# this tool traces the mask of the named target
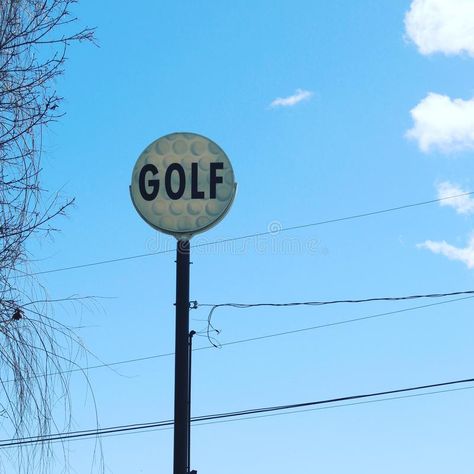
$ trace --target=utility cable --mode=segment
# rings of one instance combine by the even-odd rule
[[[220,308],[221,307],[245,308],[264,307],[279,307],[302,306],[319,306],[346,303],[362,303],[382,301],[398,301],[428,298],[441,298],[450,296],[467,295],[474,295],[474,290],[464,290],[460,291],[440,293],[418,294],[405,296],[385,297],[375,297],[360,299],[348,299],[332,300],[314,301],[298,302],[276,303],[219,303],[215,304],[205,303],[199,303],[196,301],[191,302],[193,308],[204,307]]]
[[[202,426],[240,421],[253,420],[261,418],[265,418],[279,416],[283,416],[302,413],[349,407],[367,404],[371,404],[411,398],[415,398],[445,393],[465,391],[474,389],[474,386],[462,387],[432,391],[421,393],[414,393],[377,399],[367,399],[360,401],[356,401],[331,405],[321,405],[317,407],[307,408],[297,410],[273,412],[257,415],[244,416],[237,418],[222,419],[207,421],[203,421],[194,423],[195,426]],[[142,430],[137,430],[100,435],[104,438],[136,434],[149,433],[173,429],[172,424],[162,427],[153,427]],[[76,441],[81,439],[73,439],[69,441]],[[61,440],[51,442],[62,442]]]
[[[404,296],[388,297],[375,297],[360,299],[343,299],[337,300],[315,301],[298,302],[276,303],[221,303],[213,304],[205,303],[203,304],[196,301],[191,302],[192,308],[207,307],[211,308],[208,314],[207,321],[207,337],[209,341],[213,346],[218,347],[218,344],[214,343],[210,333],[215,332],[219,335],[219,330],[215,329],[212,323],[212,318],[215,312],[218,308],[227,307],[242,309],[261,307],[283,307],[306,306],[321,306],[339,304],[357,304],[370,302],[391,301],[402,301],[419,299],[440,298],[451,296],[468,295],[474,295],[474,290],[459,291],[440,293],[420,294]]]
[[[226,412],[194,417],[190,421],[196,423],[244,417],[244,416],[265,414],[312,407],[345,402],[350,402],[378,397],[407,393],[411,393],[430,389],[455,386],[474,382],[474,378],[468,378],[444,382],[368,393],[340,397],[307,402],[289,404],[256,408],[230,412]],[[129,432],[154,428],[161,428],[173,425],[173,420],[162,420],[164,421],[115,426],[105,428],[57,433],[42,436],[0,440],[0,448],[4,448],[50,442],[67,440],[88,437],[103,436],[109,434]],[[444,392],[445,390],[427,393],[425,395]],[[471,390],[474,386],[465,388]]]
[[[474,296],[467,296],[459,298],[422,305],[386,312],[378,313],[337,321],[306,327],[258,336],[220,343],[219,347],[231,346],[246,343],[306,332],[336,326],[342,325],[399,314],[426,308],[442,305],[474,298]],[[84,367],[79,367],[47,374],[41,374],[30,376],[34,378],[59,375],[76,372],[80,372],[84,373],[91,370],[114,367],[114,366],[123,365],[174,356],[175,352],[168,352],[166,353],[156,354],[116,361]],[[200,347],[193,347],[192,352],[204,350],[214,349],[216,345],[209,345]],[[10,380],[5,382],[11,382]]]
[[[428,205],[452,199],[473,195],[474,191],[455,195],[393,207],[346,216],[299,225],[279,228],[277,232],[273,230],[264,231],[246,235],[193,245],[192,248],[199,248],[204,247],[253,238],[261,237],[278,233],[318,226],[334,223],[362,218],[422,206]],[[174,252],[174,248],[160,251],[140,254],[104,260],[46,270],[35,272],[25,276],[34,276],[85,268],[143,258]]]

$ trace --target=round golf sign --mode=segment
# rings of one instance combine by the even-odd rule
[[[142,218],[155,229],[174,236],[179,239],[188,239],[193,235],[207,230],[221,220],[229,210],[235,196],[236,186],[232,166],[228,157],[218,145],[206,137],[192,133],[174,133],[160,138],[149,145],[140,155],[133,170],[130,191],[133,204]]]

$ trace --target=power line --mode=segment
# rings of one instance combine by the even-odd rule
[[[387,208],[379,210],[366,212],[352,215],[304,224],[280,228],[277,232],[273,230],[264,231],[246,235],[193,245],[192,248],[198,248],[243,240],[277,234],[278,233],[318,226],[334,223],[368,217],[372,216],[436,203],[461,197],[473,195],[474,191],[445,197]],[[144,258],[175,252],[174,249],[165,250],[109,259],[47,270],[32,273],[27,276],[33,276],[85,268],[125,261]]]
[[[59,272],[72,270],[91,267],[109,264],[119,262],[149,257],[168,253],[175,252],[175,249],[166,250],[135,255],[105,260],[76,265],[47,270],[32,273],[24,276],[35,276],[39,275]]]
[[[267,413],[259,415],[254,415],[244,416],[237,418],[221,419],[210,421],[195,422],[195,426],[204,426],[214,424],[219,424],[240,421],[252,420],[262,418],[291,415],[313,411],[317,411],[369,404],[380,403],[390,401],[427,396],[446,393],[470,390],[474,389],[474,386],[468,386],[457,388],[439,390],[422,393],[417,393],[406,395],[395,396],[372,400],[365,400],[357,402],[341,403],[329,406],[321,406],[313,408],[308,408],[283,412]],[[121,432],[99,435],[102,438],[121,436],[133,434],[149,433],[159,431],[168,430],[172,429],[173,422],[169,421],[159,427],[148,427],[140,429],[136,429],[125,432]],[[62,440],[56,440],[54,441],[47,441],[52,443],[64,441]],[[81,440],[72,438],[70,441],[76,441]],[[91,434],[87,439],[97,435]],[[5,446],[6,448],[15,446]]]
[[[222,347],[235,345],[278,337],[306,332],[336,326],[389,316],[431,307],[442,305],[474,298],[473,295],[449,300],[406,308],[402,309],[362,316],[344,320],[290,330],[258,336],[220,343],[218,347]],[[174,351],[165,353],[133,358],[90,366],[84,367],[79,367],[71,369],[48,374],[42,374],[31,377],[33,378],[57,375],[76,372],[85,372],[92,370],[103,368],[107,368],[161,358],[175,356]],[[215,349],[214,345],[199,347],[193,347],[193,352],[204,350]]]
[[[225,423],[233,421],[240,421],[249,420],[267,417],[271,417],[285,415],[302,413],[311,411],[315,411],[331,409],[373,403],[377,403],[403,399],[419,397],[444,393],[454,392],[474,389],[474,386],[469,386],[467,387],[439,390],[422,393],[417,393],[413,394],[396,396],[372,400],[366,400],[358,402],[342,403],[330,406],[321,406],[314,408],[308,408],[286,412],[267,413],[260,415],[247,416],[236,419],[221,420],[215,421],[196,423],[197,426],[210,424]]]
[[[345,402],[352,402],[356,400],[362,400],[404,393],[409,393],[438,388],[465,384],[474,382],[474,378],[465,378],[446,382],[408,387],[390,390],[353,395],[307,402],[280,405],[264,407],[193,417],[190,422],[201,424],[205,422],[221,420],[227,420],[233,418],[239,418],[251,415],[259,415],[298,409],[313,407]],[[108,435],[112,434],[146,430],[154,428],[161,428],[168,427],[173,425],[173,420],[162,420],[164,421],[115,426],[104,428],[68,432],[42,436],[0,440],[0,448],[4,448],[50,442]],[[439,391],[419,394],[420,396],[446,392],[449,390],[437,390]],[[464,388],[471,390],[474,386]],[[379,401],[390,400],[388,399],[383,399]]]
[[[347,303],[362,303],[382,301],[398,301],[431,298],[441,298],[450,296],[467,295],[474,294],[474,290],[467,290],[461,291],[440,293],[420,294],[404,296],[390,297],[375,297],[360,299],[346,299],[336,300],[314,301],[299,302],[277,303],[232,303],[204,304],[193,301],[193,307],[210,307],[214,308],[227,307],[240,308],[238,309],[260,307],[279,307],[302,306],[320,306]]]
[[[474,386],[440,390],[423,393],[396,396],[372,400],[366,400],[358,402],[343,403],[327,406],[321,406],[313,408],[309,408],[285,412],[265,413],[267,414],[243,416],[238,418],[233,418],[210,421],[198,422],[194,423],[195,426],[200,426],[250,420],[255,420],[255,419],[289,415],[309,412],[314,411],[319,411],[368,404],[380,403],[385,402],[426,396],[452,392],[456,392],[474,389]],[[100,435],[105,438],[135,434],[152,433],[152,432],[169,430],[173,429],[172,425],[161,427],[152,427],[142,431],[138,430]],[[73,439],[70,441],[78,441]],[[52,441],[54,442],[61,442],[60,441]]]
[[[196,422],[194,426],[204,426],[214,424],[219,424],[240,421],[253,420],[263,418],[279,416],[283,416],[308,412],[313,411],[319,411],[368,404],[380,403],[390,401],[406,399],[452,392],[456,392],[474,389],[474,386],[468,386],[457,388],[439,390],[422,393],[417,393],[406,395],[395,396],[372,400],[365,400],[357,402],[341,403],[328,406],[320,406],[313,408],[308,408],[283,412],[267,413],[259,415],[254,415],[244,416],[237,418],[222,419],[212,421]],[[173,429],[171,424],[163,427],[152,427],[142,431],[137,430],[126,432],[121,432],[101,435],[102,438],[121,436],[133,434],[148,433],[159,431],[169,430]],[[59,440],[52,442],[59,442]]]
[[[472,296],[462,298],[458,298],[451,300],[434,303],[396,310],[353,318],[344,320],[321,324],[319,325],[302,328],[264,335],[235,341],[230,341],[219,345],[222,346],[226,346],[266,339],[288,335],[315,330],[358,322],[407,312],[416,310],[450,303],[473,298]],[[206,346],[202,349],[208,349],[213,348],[216,346]]]
[[[214,327],[212,323],[212,317],[217,308],[228,307],[243,309],[261,307],[283,307],[306,306],[321,306],[337,304],[357,304],[370,302],[391,301],[402,301],[418,299],[439,298],[450,296],[469,295],[474,295],[474,290],[469,290],[465,291],[461,291],[442,293],[421,294],[395,297],[374,297],[362,299],[351,299],[337,300],[315,301],[297,302],[281,303],[252,303],[248,304],[240,303],[201,304],[196,301],[191,302],[193,308],[204,307],[211,307],[207,317],[207,327],[206,332],[208,340],[213,346],[218,347],[218,344],[214,343],[213,339],[210,335],[212,331],[219,333]]]

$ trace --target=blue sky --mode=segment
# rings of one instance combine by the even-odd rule
[[[210,137],[224,149],[232,161],[239,188],[231,213],[214,229],[192,240],[196,244],[361,213],[473,191],[474,159],[474,6],[472,0],[323,1],[144,1],[134,4],[81,0],[75,11],[85,24],[97,26],[98,47],[78,44],[70,49],[66,73],[57,86],[64,100],[65,117],[45,131],[44,187],[77,199],[67,218],[55,222],[62,231],[51,240],[34,241],[31,248],[38,271],[169,249],[176,245],[172,237],[157,234],[138,217],[127,193],[132,169],[141,151],[156,138],[175,131],[190,131]],[[452,291],[474,288],[473,198],[467,197],[360,219],[194,249],[190,297],[202,303],[309,301]],[[193,415],[197,415],[328,398],[470,377],[474,353],[471,303],[470,299],[380,318],[194,353],[193,365]],[[471,472],[474,391],[466,391],[197,427],[193,429],[192,468],[208,474],[324,472],[334,474]],[[86,326],[78,331],[87,348],[102,361],[111,362],[172,352],[174,343],[174,253],[40,276],[52,298],[73,294],[111,297],[79,308],[55,307],[56,316],[66,324]],[[173,358],[165,357],[88,372],[102,427],[172,418]],[[214,320],[222,343],[411,307],[418,303],[375,303],[321,308],[219,309]],[[107,471],[113,474],[171,472],[172,430],[103,438],[102,444]],[[94,411],[82,375],[72,375],[74,429],[94,428]],[[94,442],[76,441],[69,443],[71,465],[78,473],[89,472]],[[208,312],[203,308],[191,311],[192,329],[203,330]],[[195,347],[209,345],[204,337],[195,338]],[[100,363],[90,355],[83,365]]]

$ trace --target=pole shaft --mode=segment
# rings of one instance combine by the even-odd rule
[[[190,276],[190,244],[188,240],[181,240],[177,242],[176,272],[176,331],[175,354],[175,396],[174,419],[174,467],[173,474],[187,474],[189,469],[189,427],[190,423],[189,416],[189,394],[190,390],[189,371],[189,298]]]
[[[192,472],[190,471],[191,459],[191,425],[190,421],[191,419],[191,403],[192,397],[191,399],[192,373],[192,339],[196,331],[191,331],[188,336],[188,409],[188,430],[187,461],[188,463],[187,468],[187,472]]]

